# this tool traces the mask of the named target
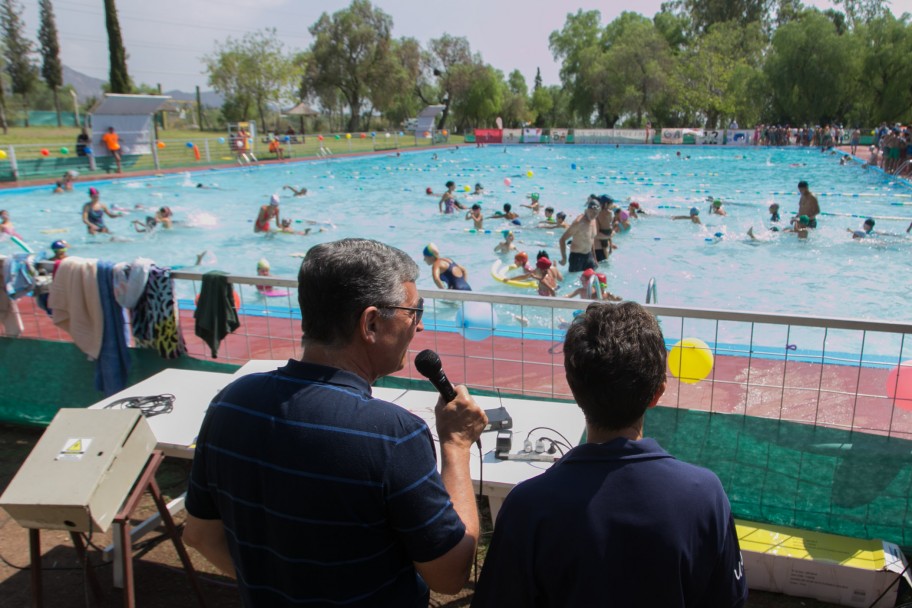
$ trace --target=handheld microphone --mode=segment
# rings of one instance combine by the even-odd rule
[[[415,366],[418,372],[427,378],[448,403],[458,397],[455,389],[445,374],[442,368],[442,363],[437,353],[430,349],[425,349],[418,354],[415,359]],[[476,441],[477,448],[482,452],[482,445],[479,437]]]
[[[430,349],[425,349],[418,354],[415,359],[415,366],[418,372],[427,378],[444,398],[448,402],[453,400],[458,396],[452,384],[447,377],[442,368],[442,363],[437,353]]]

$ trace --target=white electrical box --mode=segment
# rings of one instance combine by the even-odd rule
[[[97,410],[64,408],[59,411],[0,498],[0,504],[22,527],[87,532],[104,532],[108,529],[144,468],[156,444],[156,439],[149,425],[138,410]]]

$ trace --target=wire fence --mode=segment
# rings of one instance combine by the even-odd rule
[[[912,324],[664,307],[647,305],[660,321],[669,351],[667,389],[658,405],[685,410],[749,416],[912,440]],[[433,290],[419,291],[425,302],[424,328],[411,343],[411,355],[429,347],[438,352],[451,379],[475,389],[536,398],[573,400],[564,375],[562,345],[564,331],[585,301]],[[221,362],[241,365],[252,359],[284,359],[301,357],[300,311],[296,301],[296,279],[233,275],[228,279],[236,291],[241,327],[222,341],[216,357]],[[181,322],[190,357],[213,360],[209,347],[193,334],[195,302],[203,274],[175,270]],[[68,336],[55,327],[46,313],[26,299],[21,300],[22,337],[69,341]],[[395,377],[420,380],[410,361]]]
[[[276,134],[268,133],[252,138],[242,151],[231,145],[236,141],[227,135],[201,134],[197,137],[177,140],[165,137],[153,140],[150,134],[145,135],[131,148],[124,147],[122,159],[123,171],[152,171],[176,168],[187,168],[242,164],[264,161],[327,157],[339,154],[364,153],[412,149],[448,143],[448,138],[436,133],[374,132],[355,133],[301,134]],[[74,142],[60,142],[51,144],[15,144],[0,147],[0,181],[23,181],[47,178],[58,178],[67,171],[74,171],[83,176],[94,175],[105,177],[116,171],[116,164],[106,151],[88,149],[92,152],[86,155],[84,147]]]

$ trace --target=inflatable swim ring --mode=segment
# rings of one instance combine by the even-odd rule
[[[509,286],[520,288],[529,288],[536,289],[539,283],[534,279],[516,280],[511,280],[507,279],[508,274],[516,272],[521,269],[514,265],[506,265],[498,259],[492,265],[491,270],[491,274],[494,279]]]
[[[285,297],[290,296],[291,292],[287,290],[277,289],[270,289],[262,290],[258,289],[257,292],[260,295],[264,297]]]

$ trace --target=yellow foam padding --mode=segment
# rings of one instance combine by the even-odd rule
[[[881,571],[886,565],[883,542],[879,540],[866,540],[794,528],[755,523],[736,519],[736,527],[741,550],[785,557],[832,563],[874,571]]]

